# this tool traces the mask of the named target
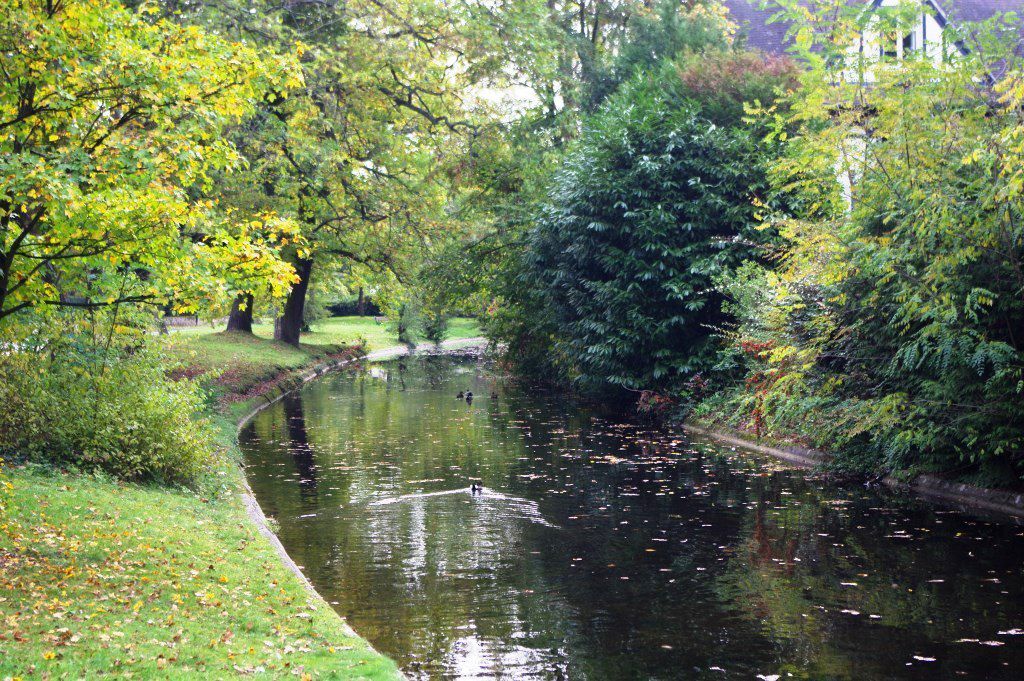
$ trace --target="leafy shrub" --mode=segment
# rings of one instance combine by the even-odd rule
[[[84,352],[62,352],[54,356],[25,352],[9,352],[0,359],[0,401],[6,406],[0,413],[0,449],[14,456],[41,460],[89,471],[104,471],[125,480],[194,484],[210,463],[213,450],[212,432],[208,422],[199,417],[204,404],[202,394],[192,380],[172,381],[165,376],[165,364],[156,352],[142,348],[101,362]]]
[[[440,345],[447,337],[449,330],[449,317],[443,310],[431,307],[424,311],[422,322],[422,333],[424,338],[436,345]]]
[[[680,61],[676,67],[679,88],[682,95],[700,102],[702,116],[719,125],[734,126],[744,117],[744,104],[760,103],[764,106],[774,102],[782,93],[798,88],[798,73],[796,65],[788,56],[768,55],[756,51],[734,52],[721,50],[708,52]]]
[[[702,53],[708,50],[722,50],[728,46],[728,27],[724,8],[710,3],[681,3],[677,0],[657,0],[646,3],[649,9],[631,13],[627,21],[624,39],[607,64],[601,64],[599,60],[587,60],[589,91],[585,90],[584,110],[592,112],[607,98],[637,73],[657,69],[660,65],[685,55]]]
[[[987,484],[1019,483],[1024,477],[1024,193],[1019,176],[1024,160],[1020,112],[1024,96],[1015,75],[993,88],[1004,95],[999,106],[979,83],[995,58],[987,54],[937,66],[928,59],[908,59],[879,72],[874,86],[867,90],[844,86],[829,62],[808,76],[806,89],[793,103],[797,128],[773,176],[779,193],[813,196],[776,222],[786,242],[779,272],[747,270],[724,285],[740,323],[733,336],[733,356],[744,369],[743,383],[733,397],[736,414],[755,427],[804,435],[834,451],[842,468],[874,472],[946,471]]]
[[[754,201],[768,190],[766,161],[776,145],[762,142],[742,120],[742,101],[733,101],[730,126],[709,120],[695,94],[680,77],[679,66],[670,64],[655,74],[636,79],[611,98],[605,108],[591,120],[578,147],[570,153],[551,185],[548,201],[531,236],[519,297],[531,296],[543,302],[523,309],[533,316],[541,306],[549,308],[548,342],[568,379],[585,392],[682,388],[688,379],[713,367],[718,347],[711,330],[722,323],[721,297],[712,280],[744,261],[761,257],[761,245],[773,235],[760,229]],[[719,57],[721,81],[768,83],[783,87],[792,76],[789,71],[754,56]],[[747,96],[749,88],[741,84],[714,96],[714,115],[722,119],[726,98]],[[772,88],[758,85],[758,91],[773,92]]]

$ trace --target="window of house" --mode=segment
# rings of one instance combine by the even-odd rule
[[[905,55],[914,50],[916,47],[915,33],[911,32],[904,37],[902,41],[903,53]]]

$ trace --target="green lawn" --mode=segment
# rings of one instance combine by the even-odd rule
[[[343,622],[319,598],[311,597],[248,518],[241,494],[243,485],[235,434],[236,415],[249,411],[259,391],[318,360],[352,351],[344,347],[365,338],[367,351],[395,345],[397,339],[370,318],[342,318],[323,321],[298,349],[268,339],[270,328],[261,326],[257,337],[200,330],[173,333],[167,341],[170,353],[183,365],[176,370],[201,378],[214,392],[210,416],[221,433],[217,466],[203,494],[32,467],[11,468],[3,471],[14,490],[0,501],[0,583],[0,678],[47,677],[90,678],[106,674],[144,678],[216,678],[262,672],[278,677],[292,674],[300,678],[398,679],[395,665],[348,631]],[[455,320],[452,339],[479,335],[473,320]]]
[[[170,351],[184,364],[189,375],[220,374],[209,383],[216,397],[225,395],[245,398],[285,370],[295,369],[336,354],[359,344],[368,352],[398,345],[397,336],[384,325],[376,323],[372,317],[341,317],[327,319],[315,324],[311,333],[303,334],[299,348],[272,340],[272,324],[259,324],[254,327],[255,336],[241,333],[218,331],[207,326],[172,332],[167,341]],[[451,324],[449,339],[471,338],[481,335],[475,319],[455,318]]]
[[[375,322],[373,317],[352,317],[327,318],[313,324],[311,333],[303,334],[302,344],[313,346],[350,345],[365,339],[369,351],[397,345],[397,335],[388,330],[388,324]],[[451,319],[448,339],[476,337],[480,335],[480,330],[475,319],[460,317]],[[222,327],[212,328],[207,324],[198,327],[178,329],[172,332],[172,336],[193,337],[213,336],[220,332]],[[254,333],[259,337],[269,339],[273,336],[273,325],[269,323],[259,323],[254,326]]]
[[[189,493],[24,468],[7,471],[14,492],[0,530],[0,679],[24,676],[90,678],[105,674],[143,678],[220,678],[263,671],[275,677],[291,674],[311,678],[397,679],[396,666],[353,635],[323,602],[310,596],[247,517],[236,485],[213,501]]]

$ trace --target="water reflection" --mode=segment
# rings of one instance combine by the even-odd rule
[[[242,434],[251,483],[263,507],[278,519],[284,544],[328,600],[382,651],[396,658],[412,678],[671,679],[850,679],[938,678],[1017,679],[1024,673],[1024,588],[1021,527],[864,490],[830,488],[769,461],[706,442],[648,430],[516,386],[504,386],[479,364],[442,358],[376,366],[368,374],[327,376],[260,415]],[[454,396],[472,390],[472,404]]]
[[[298,477],[300,496],[307,504],[316,502],[317,475],[313,449],[310,445],[306,427],[302,397],[297,394],[288,394],[281,401],[287,428],[287,446],[293,460]]]

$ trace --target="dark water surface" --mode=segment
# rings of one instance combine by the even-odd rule
[[[434,357],[373,366],[365,372],[328,375],[260,414],[241,434],[251,484],[265,512],[279,520],[281,541],[327,600],[382,652],[396,659],[411,678],[506,679],[1024,679],[1024,528],[1015,524],[869,490],[828,486],[767,458],[602,416],[543,393],[505,385],[474,361]],[[471,406],[454,395],[468,388],[477,395]],[[470,480],[482,480],[483,494],[471,495]]]

